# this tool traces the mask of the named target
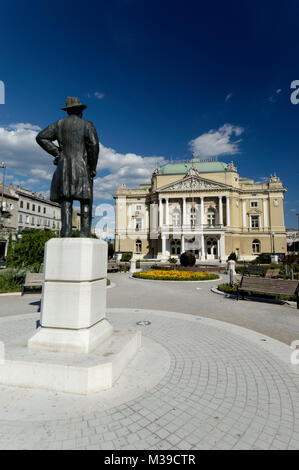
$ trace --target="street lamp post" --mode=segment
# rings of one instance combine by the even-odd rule
[[[0,168],[3,168],[3,173],[2,190],[1,202],[0,217],[0,222],[2,222],[3,211],[4,193],[5,180],[6,172],[6,165],[3,161],[1,164],[0,162]]]

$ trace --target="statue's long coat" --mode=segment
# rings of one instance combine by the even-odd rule
[[[58,165],[52,179],[50,198],[52,201],[60,203],[64,200],[92,201],[93,189],[93,176],[95,175],[99,151],[99,144],[96,129],[92,123],[73,114],[52,124],[43,130],[37,135],[36,139],[39,145],[46,151],[55,157],[58,157]],[[52,142],[58,140],[59,148]]]

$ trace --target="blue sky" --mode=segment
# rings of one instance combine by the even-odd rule
[[[111,200],[111,195],[122,181],[133,187],[148,179],[156,164],[162,164],[171,159],[188,159],[191,155],[190,141],[195,141],[193,148],[202,157],[214,152],[224,161],[234,160],[241,175],[261,181],[275,171],[287,189],[285,211],[287,227],[297,226],[296,215],[299,210],[298,178],[299,126],[299,106],[290,103],[291,82],[299,78],[298,21],[299,7],[297,1],[219,1],[209,2],[195,1],[117,0],[91,2],[57,1],[16,1],[1,6],[0,57],[0,78],[5,84],[5,104],[0,106],[0,159],[7,163],[9,180],[38,191],[48,192],[54,167],[49,156],[37,148],[34,139],[37,130],[65,115],[61,109],[67,96],[77,96],[89,106],[84,116],[96,124],[102,148],[95,188],[96,202]]]

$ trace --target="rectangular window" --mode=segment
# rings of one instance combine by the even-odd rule
[[[30,210],[30,205],[31,204],[27,203],[27,210]]]
[[[35,204],[33,204],[32,207],[32,211],[35,211]]]
[[[38,206],[38,211],[40,214],[41,210],[41,206]]]
[[[23,201],[20,201],[20,208],[23,208],[23,204],[24,205]]]
[[[259,228],[259,216],[255,215],[252,215],[251,218],[251,228]]]
[[[35,220],[33,216],[32,219],[31,224],[34,225],[35,224]]]
[[[136,230],[140,230],[142,227],[142,218],[136,218],[136,224],[135,226]]]
[[[23,217],[21,213],[19,216],[19,222],[22,223],[23,219]]]
[[[251,201],[250,204],[251,208],[257,208],[258,206],[258,201]]]
[[[43,212],[45,215],[46,213],[46,207],[44,207]]]
[[[142,206],[140,205],[136,205],[136,211],[141,211],[142,210]]]

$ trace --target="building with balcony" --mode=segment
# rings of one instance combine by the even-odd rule
[[[235,252],[239,259],[253,260],[259,253],[286,253],[286,232],[284,222],[283,202],[285,189],[276,175],[270,177],[268,183],[255,183],[252,179],[240,176],[233,163],[228,164],[217,160],[205,161],[194,158],[187,162],[174,162],[154,171],[151,182],[140,185],[138,189],[129,189],[121,185],[114,196],[116,203],[116,220],[115,247],[116,253],[130,252],[137,258],[153,258],[166,259],[170,256],[178,256],[183,252],[189,250],[195,253],[198,260],[205,261],[210,260],[225,261],[231,252]]]
[[[17,186],[15,190],[19,200],[18,203],[18,231],[29,229],[43,230],[41,229],[59,231],[61,227],[61,212],[60,205],[45,198],[42,194],[38,194],[26,189]]]
[[[18,226],[18,197],[12,185],[10,186],[4,186],[4,188],[1,188],[0,205],[1,214],[0,229],[0,261],[6,256],[8,240],[10,234],[15,234],[17,230]],[[3,205],[2,202],[2,192],[3,194]]]

